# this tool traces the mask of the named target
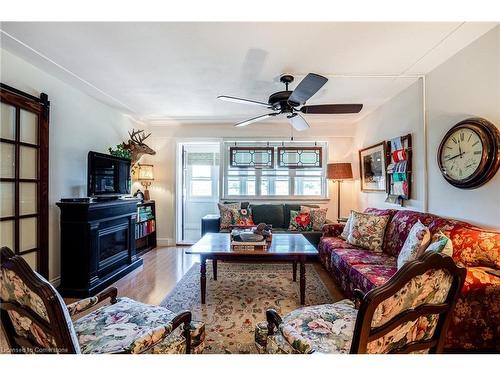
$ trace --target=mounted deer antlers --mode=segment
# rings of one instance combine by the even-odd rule
[[[138,162],[142,155],[146,154],[151,155],[155,155],[156,153],[155,151],[145,144],[144,145],[144,140],[148,138],[152,134],[144,135],[144,130],[136,130],[132,129],[132,133],[128,132],[130,138],[127,143],[123,143],[123,148],[129,150],[132,156],[131,161],[132,167]]]
[[[134,131],[136,130],[132,129],[132,133],[128,132],[131,141],[138,145],[142,145],[144,140],[148,138],[151,134],[150,132],[148,135],[144,135],[141,133],[144,133],[144,130],[140,130]],[[137,140],[137,136],[139,137]]]

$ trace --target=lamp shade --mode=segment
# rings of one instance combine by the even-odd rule
[[[327,177],[328,179],[337,180],[352,179],[353,177],[351,165],[351,163],[328,163],[327,168]]]
[[[139,164],[138,175],[138,180],[143,181],[150,181],[154,180],[153,167],[153,165],[145,164]]]

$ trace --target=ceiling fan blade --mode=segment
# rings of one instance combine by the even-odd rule
[[[267,114],[255,117],[245,121],[241,122],[238,123],[233,126],[237,127],[241,127],[246,126],[252,123],[264,120],[271,117],[275,116],[279,113],[270,113],[272,114]]]
[[[290,102],[295,106],[302,105],[318,91],[328,80],[327,78],[317,74],[309,73],[298,85],[295,89],[290,96],[288,100]]]
[[[359,113],[363,107],[363,104],[328,104],[324,105],[312,105],[304,106],[299,110],[303,113],[316,114],[340,114]]]
[[[268,108],[273,108],[270,104],[262,102],[246,99],[228,96],[218,96],[217,98],[224,101],[232,102],[242,104],[248,104],[252,105],[261,106]]]
[[[310,128],[309,124],[308,124],[302,116],[296,113],[292,115],[287,117],[290,123],[293,127],[294,129],[298,131],[302,131]]]

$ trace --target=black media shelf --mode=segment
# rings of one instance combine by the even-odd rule
[[[138,255],[142,255],[151,250],[157,247],[156,218],[155,200],[151,200],[150,201],[146,201],[137,204],[137,215],[135,229],[136,251]]]

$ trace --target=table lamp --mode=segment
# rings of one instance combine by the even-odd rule
[[[150,196],[148,188],[154,180],[153,169],[153,165],[149,164],[139,164],[138,175],[138,179],[145,189],[144,194],[144,200],[148,201],[149,199],[150,201]]]
[[[333,180],[338,182],[338,219],[340,219],[340,204],[341,182],[344,180],[353,178],[351,163],[328,163],[327,168],[327,179]]]

